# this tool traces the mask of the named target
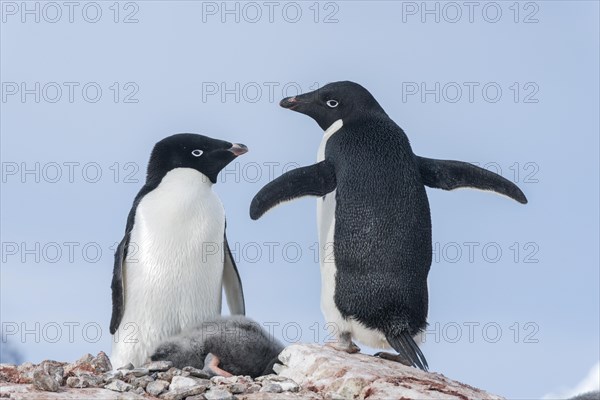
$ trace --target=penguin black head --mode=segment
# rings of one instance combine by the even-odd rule
[[[280,103],[281,107],[305,114],[314,119],[324,131],[337,120],[342,119],[344,123],[356,116],[373,113],[385,113],[383,109],[367,89],[356,83],[349,81],[341,81],[328,84],[317,90],[292,97],[283,98]]]
[[[211,138],[197,134],[183,133],[170,136],[156,143],[153,149],[148,166],[147,175],[147,181],[163,178],[166,173],[175,168],[191,168],[200,172],[209,178],[212,183],[216,183],[217,175],[221,170],[238,156],[246,153],[249,149],[244,145]]]

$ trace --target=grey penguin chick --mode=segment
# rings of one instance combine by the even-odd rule
[[[285,347],[255,321],[243,316],[237,316],[221,317],[207,320],[202,323],[166,340],[160,344],[151,356],[151,361],[158,361],[162,360],[171,361],[175,367],[180,368],[190,366],[204,370],[212,375],[228,376],[235,375],[248,375],[254,378],[273,373],[272,367],[278,360],[278,356]]]
[[[304,196],[316,196],[321,257],[321,308],[328,324],[335,327],[337,339],[336,349],[351,353],[361,350],[352,342],[353,338],[374,348],[393,348],[400,354],[380,353],[376,355],[426,370],[429,366],[414,339],[427,326],[428,298],[427,278],[432,258],[431,223],[429,205],[425,186],[450,190],[462,187],[470,187],[498,192],[524,204],[528,200],[517,186],[498,175],[464,162],[423,158],[414,154],[406,134],[387,114],[369,91],[357,83],[346,81],[329,84],[315,91],[284,99],[279,103],[283,107],[304,114],[315,120],[325,132],[318,152],[316,164],[289,171],[263,187],[252,200],[250,215],[255,220],[277,204]]]

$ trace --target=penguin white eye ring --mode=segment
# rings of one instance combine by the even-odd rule
[[[328,100],[326,103],[328,107],[332,108],[336,108],[339,104],[340,103],[336,100],[335,100],[331,99],[333,100]]]
[[[198,149],[196,149],[191,152],[191,154],[195,157],[200,157],[203,153],[203,151]]]

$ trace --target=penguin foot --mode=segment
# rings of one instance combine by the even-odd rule
[[[395,354],[384,352],[379,352],[374,354],[374,356],[380,358],[400,363],[407,366],[412,366],[412,362],[409,359],[404,356],[400,354]]]
[[[347,331],[343,331],[338,335],[338,339],[336,342],[332,342],[325,344],[330,347],[336,350],[345,352],[351,354],[360,352],[361,349],[352,341],[352,337],[351,333]]]
[[[359,347],[352,341],[346,341],[342,340],[338,342],[325,343],[326,346],[338,351],[343,351],[349,354],[359,353],[360,351],[360,347]]]
[[[209,352],[205,359],[204,366],[203,370],[212,376],[217,376],[230,377],[234,375],[220,368],[219,367],[220,359],[216,356]]]

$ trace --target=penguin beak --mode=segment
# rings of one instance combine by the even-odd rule
[[[307,93],[301,94],[294,96],[285,98],[280,101],[279,105],[284,108],[296,111],[301,113],[305,113],[306,107],[311,105],[315,99],[316,91]]]
[[[228,151],[232,152],[236,157],[244,154],[248,152],[248,148],[246,145],[237,143],[234,143],[231,148],[228,149]]]
[[[288,109],[292,109],[292,110],[296,107],[301,103],[297,98],[296,96],[292,96],[294,97],[289,97],[282,99],[279,103],[281,107]]]

